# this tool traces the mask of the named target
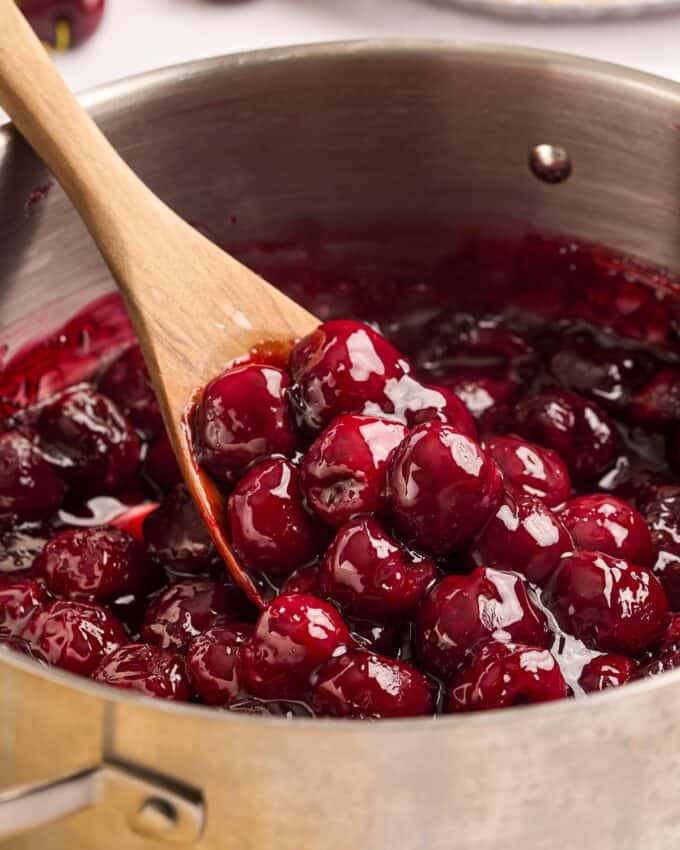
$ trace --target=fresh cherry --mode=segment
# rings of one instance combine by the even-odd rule
[[[316,714],[322,716],[361,718],[411,717],[432,714],[434,710],[434,698],[436,689],[433,682],[411,665],[361,649],[356,649],[329,660],[314,677],[311,704]]]
[[[241,688],[240,659],[242,647],[248,642],[254,630],[253,625],[245,623],[231,623],[227,625],[214,627],[193,638],[187,649],[187,668],[192,687],[206,705],[226,705],[238,697]]]
[[[347,627],[333,606],[315,597],[302,594],[284,594],[274,599],[260,615],[252,638],[242,651],[242,670],[245,687],[253,695],[266,699],[301,699],[309,691],[312,672],[332,658],[347,651],[352,642]]]
[[[146,644],[135,643],[121,647],[107,656],[91,674],[95,681],[127,690],[135,691],[145,695],[173,701],[188,701],[191,696],[191,688],[187,677],[184,658],[175,652]]]
[[[288,460],[276,458],[261,463],[251,469],[238,483],[228,499],[227,510],[232,546],[237,555],[249,569],[274,575],[286,575],[313,559],[323,551],[328,535],[320,522],[305,506],[301,489],[299,470]]]
[[[208,472],[220,481],[232,483],[246,466],[273,453],[291,454],[296,450],[297,439],[289,413],[288,396],[290,380],[285,372],[273,367],[255,364],[248,364],[229,369],[206,386],[197,411],[195,423],[197,460]]]
[[[564,556],[557,567],[546,598],[561,627],[595,649],[605,652],[636,654],[651,646],[663,635],[669,620],[668,602],[660,582],[651,571],[622,559],[617,559],[599,552],[581,551]]]
[[[397,526],[408,541],[436,555],[445,554],[468,542],[479,532],[498,506],[503,494],[502,476],[494,461],[486,456],[478,444],[473,439],[438,421],[432,421],[416,427],[402,443],[392,458],[388,480],[390,503]]]
[[[568,501],[559,513],[560,518],[570,533],[574,542],[575,548],[602,552],[613,557],[622,558],[642,567],[652,567],[656,558],[649,528],[640,513],[625,502],[609,494],[599,493],[594,495],[580,496]]]
[[[514,573],[479,567],[470,575],[445,577],[428,592],[420,605],[415,622],[415,647],[418,660],[426,671],[447,681],[464,664],[478,643],[492,638],[498,641],[519,643],[548,648],[553,643],[545,615],[533,602],[522,577]]]
[[[150,578],[143,548],[129,533],[112,527],[93,527],[66,530],[58,534],[47,543],[35,563],[34,570],[43,577],[49,590],[56,596],[74,599],[107,601],[121,595],[138,593],[147,586]]]
[[[556,660],[548,650],[539,646],[500,643],[492,641],[484,645],[475,653],[467,666],[455,676],[447,691],[446,710],[450,712],[462,712],[518,706],[567,698],[569,691]]]

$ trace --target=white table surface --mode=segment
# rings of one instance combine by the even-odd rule
[[[350,38],[387,37],[430,37],[531,46],[570,52],[624,64],[680,81],[680,13],[653,18],[583,23],[533,23],[494,19],[433,6],[416,0],[229,0],[108,0],[108,11],[99,33],[83,47],[56,59],[70,85],[79,92],[100,83],[180,61],[269,46]]]

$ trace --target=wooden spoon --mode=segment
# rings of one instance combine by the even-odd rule
[[[93,236],[120,289],[160,401],[166,425],[186,483],[232,576],[257,605],[264,605],[259,591],[229,549],[224,523],[224,499],[214,485],[199,475],[184,414],[195,391],[222,371],[227,361],[246,354],[257,342],[294,339],[309,333],[320,321],[185,223],[149,190],[118,155],[73,96],[13,0],[0,0],[0,105],[62,185]]]

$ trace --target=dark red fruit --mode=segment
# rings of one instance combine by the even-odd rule
[[[172,584],[153,598],[146,612],[141,627],[141,636],[150,643],[166,648],[183,650],[194,637],[217,625],[236,620],[248,613],[248,606],[241,592],[233,587],[207,580],[186,580]]]
[[[35,442],[14,429],[0,434],[0,519],[4,518],[19,522],[44,519],[57,510],[62,501],[64,493],[64,485],[52,466],[45,459]]]
[[[109,654],[128,642],[120,622],[105,608],[98,604],[72,601],[53,601],[35,611],[19,634],[37,654],[51,664],[81,675],[90,675]]]
[[[162,565],[169,564],[178,571],[199,572],[207,569],[216,556],[215,549],[209,534],[186,488],[182,485],[177,485],[164,498],[159,508],[147,517],[142,527],[149,555]]]
[[[43,586],[36,581],[28,579],[11,584],[0,585],[0,634],[18,635],[35,610],[48,603],[49,598]]]
[[[315,597],[302,594],[284,594],[273,600],[259,616],[252,639],[242,650],[243,678],[246,689],[255,696],[267,699],[302,699],[310,687],[310,676],[319,667],[333,657],[344,653],[352,643],[347,627],[333,606]]]
[[[441,422],[429,422],[415,428],[403,442],[392,459],[388,480],[390,500],[395,521],[407,540],[418,547],[438,555],[445,554],[471,540],[481,529],[497,508],[503,495],[502,476],[494,461],[487,457],[475,441]]]
[[[487,413],[496,407],[510,403],[516,397],[518,389],[516,384],[509,380],[489,378],[484,376],[464,377],[451,376],[437,379],[445,384],[464,404],[474,419],[479,420]]]
[[[428,592],[418,610],[415,626],[415,643],[416,655],[425,670],[445,680],[449,679],[465,662],[478,643],[492,638],[498,641],[519,643],[548,648],[552,642],[552,635],[548,628],[546,617],[530,598],[524,580],[518,574],[480,567],[469,575],[445,577]]]
[[[138,467],[140,455],[139,441],[133,427],[110,399],[85,384],[68,390],[56,397],[43,408],[38,418],[37,427],[49,458],[60,470],[67,483],[83,496],[114,492],[128,483]]]
[[[122,352],[108,367],[99,379],[98,388],[100,392],[109,397],[139,430],[152,437],[162,432],[163,422],[158,403],[139,345],[134,344]]]
[[[99,26],[105,9],[105,0],[20,0],[19,4],[22,11],[40,38],[54,48],[62,50],[77,46],[92,36]]]
[[[173,449],[167,434],[163,431],[149,447],[144,463],[144,473],[155,485],[163,490],[170,490],[175,486],[182,483],[182,475]]]
[[[503,503],[477,538],[476,547],[479,562],[500,569],[519,572],[535,584],[542,585],[548,580],[562,555],[573,549],[571,537],[561,521],[540,499],[524,495],[513,496],[507,495]]]
[[[394,412],[394,405],[389,396],[390,391],[404,375],[408,374],[410,367],[397,350],[372,328],[359,322],[346,320],[334,320],[323,324],[293,347],[290,358],[290,371],[295,385],[294,392],[301,418],[306,427],[314,431],[320,430],[338,415],[356,412],[376,414]]]
[[[304,503],[300,483],[300,472],[289,460],[275,458],[261,463],[251,469],[240,481],[228,499],[227,512],[233,548],[246,567],[254,571],[284,576],[315,558],[324,548],[328,535],[318,519],[309,512]]]
[[[620,448],[620,438],[615,426],[607,414],[595,403],[570,392],[554,390],[524,399],[517,406],[514,419],[515,428],[519,434],[527,439],[554,450],[565,461],[574,480],[581,484],[594,481],[613,465]]]
[[[384,621],[398,620],[412,613],[438,573],[433,561],[409,554],[385,532],[375,519],[366,517],[354,520],[341,528],[323,558],[319,574],[319,588],[324,596],[332,597],[348,616],[367,620]]]
[[[352,650],[339,657],[333,658],[315,675],[311,701],[312,707],[317,715],[366,719],[366,718],[409,717],[432,714],[434,710],[435,687],[433,682],[409,664],[362,650]]]
[[[63,531],[49,541],[35,562],[35,571],[45,579],[48,588],[54,595],[74,599],[107,601],[121,595],[138,593],[148,585],[151,573],[147,567],[143,547],[127,532],[111,527],[90,527]]]
[[[659,372],[633,396],[628,409],[629,415],[634,423],[650,428],[663,428],[672,424],[680,419],[680,368],[665,368]]]
[[[642,567],[652,567],[655,559],[654,549],[649,528],[640,513],[623,501],[611,495],[601,493],[593,495],[582,496],[569,500],[559,514],[560,518],[572,536],[575,548],[602,552],[613,557],[622,558]]]
[[[443,386],[425,385],[406,374],[394,384],[389,384],[387,392],[393,408],[387,411],[397,416],[411,428],[428,421],[441,421],[472,438],[477,439],[477,428],[470,412],[462,401],[449,389]]]
[[[580,686],[587,693],[601,691],[613,687],[617,687],[630,681],[636,676],[637,667],[634,661],[628,657],[611,653],[607,653],[597,656],[585,665],[579,679]]]
[[[230,484],[246,466],[272,453],[291,454],[296,450],[297,438],[289,415],[288,400],[289,377],[282,370],[269,366],[250,364],[229,369],[206,386],[197,411],[195,424],[197,460],[212,476]]]
[[[385,487],[388,465],[393,453],[408,433],[405,426],[393,420],[363,415],[349,414],[338,417],[323,431],[307,452],[301,467],[301,485],[308,503],[323,520],[337,528],[358,514],[383,512],[386,494]]]
[[[145,644],[136,643],[121,647],[104,659],[92,674],[92,678],[96,681],[123,689],[135,691],[145,695],[175,701],[188,701],[191,697],[191,689],[187,676],[184,658],[176,652]]]
[[[446,710],[450,712],[462,712],[518,706],[550,701],[568,697],[569,691],[556,660],[547,649],[534,646],[491,642],[482,646],[475,654],[468,665],[455,676],[447,691]]]
[[[195,637],[188,646],[187,655],[187,666],[190,682],[204,704],[211,705],[226,705],[237,697],[241,689],[240,657],[242,648],[252,636],[254,628],[251,624],[239,623],[232,624],[212,628]]]
[[[544,447],[530,443],[516,436],[496,436],[484,441],[484,452],[494,459],[503,474],[506,489],[529,496],[538,497],[547,507],[555,507],[568,499],[571,493],[571,483],[569,473],[566,465],[556,452]]]
[[[673,488],[671,490],[657,492],[658,498],[650,499],[644,507],[644,518],[650,530],[654,549],[656,555],[653,567],[653,571],[664,587],[672,611],[680,611],[680,492]]]
[[[651,646],[663,635],[669,620],[668,602],[660,582],[649,570],[599,552],[579,551],[564,557],[557,566],[547,600],[562,628],[584,641],[587,645],[604,652],[636,654]]]

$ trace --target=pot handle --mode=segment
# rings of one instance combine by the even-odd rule
[[[102,765],[45,783],[21,787],[0,793],[0,842],[17,835],[101,804],[113,806],[124,814],[132,831],[147,838],[173,843],[191,844],[200,838],[205,824],[205,804],[200,791],[177,781],[128,764],[106,760]]]

